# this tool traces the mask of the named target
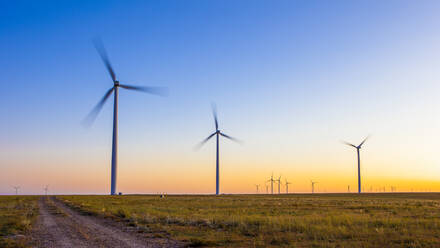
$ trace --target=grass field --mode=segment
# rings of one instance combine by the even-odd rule
[[[63,196],[58,198],[85,212],[127,221],[131,225],[140,226],[145,232],[152,231],[187,242],[193,246],[269,247],[273,246],[296,247],[440,247],[440,194],[432,193],[409,194],[403,193],[386,194],[325,194],[303,195],[226,195],[218,197],[212,196],[168,196],[162,199],[157,196],[138,195],[126,196]]]
[[[0,196],[0,247],[25,247],[27,243],[27,235],[29,232],[37,214],[38,206],[37,207],[38,196]]]

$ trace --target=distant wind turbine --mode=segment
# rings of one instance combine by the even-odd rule
[[[256,192],[258,195],[259,191],[259,186],[261,185],[257,184],[255,185],[256,187]]]
[[[314,188],[315,184],[319,183],[317,182],[315,182],[311,180],[312,193],[314,193]]]
[[[271,194],[273,194],[273,183],[275,180],[273,178],[273,172],[270,178],[267,182],[270,182],[271,184]]]
[[[358,168],[358,193],[361,193],[361,182],[360,165],[360,150],[362,146],[365,142],[370,136],[368,136],[357,146],[356,146],[350,143],[343,141],[342,142],[347,145],[355,148],[357,152]]]
[[[286,178],[285,179],[286,193],[286,194],[290,194],[289,193],[288,185],[292,183],[288,182]]]
[[[113,83],[113,87],[106,92],[104,96],[92,110],[89,114],[84,121],[84,124],[91,125],[103,107],[103,106],[112,93],[114,93],[113,120],[113,133],[112,148],[111,171],[111,189],[110,191],[111,195],[115,195],[116,193],[117,171],[118,139],[118,94],[119,88],[138,91],[155,95],[160,95],[162,96],[167,94],[167,89],[162,87],[145,87],[135,86],[120,84],[112,67],[109,60],[105,49],[101,41],[98,38],[95,42],[95,46],[109,73],[111,77]]]
[[[266,192],[267,195],[268,193],[268,187],[267,182],[265,182]]]
[[[47,196],[49,188],[49,185],[47,185],[44,187],[45,195]]]
[[[217,114],[216,106],[213,103],[212,107],[212,110],[214,118],[215,124],[215,132],[210,135],[196,146],[197,149],[204,145],[206,142],[214,136],[216,136],[216,195],[219,195],[219,189],[220,191],[219,184],[219,137],[222,136],[238,143],[242,143],[239,140],[223,133],[219,129]]]
[[[278,194],[280,194],[281,179],[281,174],[278,179],[274,181],[278,182]]]
[[[18,192],[20,188],[20,186],[13,186],[13,187],[15,190],[16,195],[18,195]]]

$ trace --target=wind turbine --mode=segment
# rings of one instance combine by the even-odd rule
[[[289,193],[288,186],[288,185],[292,183],[288,182],[286,178],[285,179],[286,193],[287,195]]]
[[[270,182],[271,184],[271,194],[273,194],[273,183],[275,180],[273,178],[273,172],[270,178],[267,182]]]
[[[255,185],[256,187],[256,192],[258,195],[259,191],[259,186],[261,185],[257,184]]]
[[[265,182],[266,192],[267,195],[268,193],[268,187],[267,182]]]
[[[44,188],[45,194],[47,197],[47,194],[49,189],[49,185],[46,185]]]
[[[204,145],[206,142],[214,136],[216,136],[216,195],[219,195],[219,137],[222,136],[238,143],[242,143],[239,140],[223,133],[219,129],[217,114],[216,106],[212,103],[212,110],[215,123],[215,132],[210,135],[196,146],[197,149]]]
[[[314,191],[314,187],[316,183],[317,183],[319,182],[315,182],[311,180],[312,192],[313,195]]]
[[[343,141],[343,143],[349,146],[351,146],[355,148],[357,152],[358,168],[358,193],[361,193],[361,182],[360,165],[360,150],[362,146],[370,136],[368,136],[357,146],[356,146],[350,143]]]
[[[20,186],[13,186],[14,190],[15,188],[16,195],[18,195],[18,192],[20,188]]]
[[[113,87],[108,90],[103,97],[84,120],[85,124],[91,124],[95,119],[103,107],[103,106],[112,93],[114,93],[113,120],[113,131],[112,148],[111,171],[111,195],[115,195],[116,193],[117,172],[118,138],[118,96],[119,88],[123,88],[125,89],[139,91],[151,94],[158,95],[162,96],[167,94],[166,88],[160,87],[146,87],[134,86],[122,84],[117,80],[116,75],[111,65],[109,60],[105,49],[101,41],[99,39],[95,41],[95,47],[104,63],[111,77],[113,83]]]
[[[277,180],[274,180],[278,182],[278,194],[280,194],[280,190],[281,180],[281,174]]]

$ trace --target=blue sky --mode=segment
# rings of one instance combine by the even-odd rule
[[[417,180],[431,183],[440,190],[436,143],[440,137],[438,101],[439,97],[439,3],[435,1],[119,1],[2,1],[0,7],[3,11],[0,17],[0,64],[3,89],[0,93],[0,170],[0,194],[10,193],[10,185],[20,184],[27,193],[40,193],[43,184],[49,183],[60,193],[106,193],[108,189],[111,141],[111,101],[107,104],[90,130],[81,127],[81,121],[112,84],[110,79],[91,42],[94,37],[100,36],[104,42],[117,75],[122,84],[168,86],[171,96],[163,98],[120,90],[120,187],[125,192],[212,192],[214,185],[214,144],[210,143],[199,152],[192,151],[194,145],[214,130],[209,104],[215,100],[219,110],[220,126],[226,133],[245,140],[242,147],[225,141],[221,145],[224,192],[252,192],[254,183],[263,182],[273,170],[296,182],[297,191],[307,191],[310,177],[316,178],[331,191],[345,190],[347,184],[355,184],[354,152],[338,144],[340,138],[359,143],[367,134],[374,134],[369,148],[365,147],[365,180],[371,180],[371,185],[385,185],[390,179],[405,186],[404,180]]]

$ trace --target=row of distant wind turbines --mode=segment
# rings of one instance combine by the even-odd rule
[[[273,188],[273,183],[276,182],[278,183],[278,194],[281,194],[281,184],[282,184],[281,180],[281,176],[278,177],[278,179],[274,180],[273,175],[274,174],[272,174],[269,180],[265,181],[267,182],[265,183],[270,182],[271,188],[271,194],[273,194],[274,193]],[[288,185],[292,184],[290,181],[289,183],[285,177],[285,182],[284,184],[286,188],[286,194],[290,193],[289,192],[289,190]],[[319,183],[317,182],[313,182],[315,181],[311,180],[311,186],[312,192],[313,194],[315,190],[314,189],[316,183]],[[259,186],[261,185],[255,185],[257,194],[259,193]],[[268,195],[268,186],[269,185],[265,184],[266,188],[266,192]]]
[[[281,184],[282,184],[281,180],[281,176],[277,177],[279,178],[275,180],[273,178],[273,173],[269,180],[267,180],[265,184],[266,188],[266,194],[268,194],[269,193],[268,188],[267,182],[270,182],[271,188],[271,194],[273,194],[273,183],[276,182],[278,183],[278,194],[281,194]],[[284,184],[286,188],[286,194],[290,193],[289,192],[288,184],[289,186],[291,183],[290,181],[289,183],[285,177],[285,182]],[[258,184],[256,184],[256,193],[259,194],[259,189],[260,185]]]
[[[22,188],[19,186],[12,186],[15,190],[15,194],[17,195],[19,194],[19,190]],[[49,185],[47,185],[42,189],[45,191],[45,195],[47,195],[49,190]]]
[[[118,96],[119,88],[138,91],[155,95],[163,96],[167,95],[167,89],[163,87],[145,87],[128,85],[122,84],[117,80],[116,75],[111,65],[105,49],[102,42],[98,39],[95,42],[95,47],[104,63],[108,71],[113,82],[113,87],[108,90],[103,97],[84,120],[84,124],[89,125],[94,121],[108,99],[113,94],[114,98],[113,113],[113,131],[112,146],[111,169],[111,186],[110,195],[116,195],[116,191],[118,155]],[[195,148],[199,148],[205,144],[209,140],[215,136],[216,140],[216,195],[220,195],[219,174],[219,140],[220,136],[231,140],[240,143],[238,139],[232,137],[220,131],[218,121],[216,108],[213,104],[212,110],[215,124],[215,132],[211,134],[199,144]],[[368,137],[357,146],[347,142],[344,143],[357,149],[358,171],[358,193],[361,193],[360,157],[360,149],[367,139]],[[273,177],[271,177],[272,191],[273,193]],[[312,191],[314,191],[314,184],[318,182],[312,182]],[[288,192],[288,184],[286,184],[287,190]]]
[[[278,194],[281,194],[281,185],[283,184],[281,180],[281,176],[279,176],[277,180],[273,179],[273,173],[269,180],[265,181],[266,190],[266,194],[269,194],[269,187],[268,182],[271,182],[271,187],[270,194],[274,194],[274,190],[273,184],[274,182],[278,183]],[[287,181],[287,178],[285,178],[284,186],[286,187],[285,190],[285,194],[289,194],[289,187],[292,183]],[[311,187],[311,194],[315,193],[315,186],[318,182],[311,180],[310,179]],[[381,188],[376,188],[376,192],[386,192],[386,187],[379,187]],[[256,194],[260,194],[260,184],[255,184],[256,190]],[[398,187],[394,186],[390,186],[390,192],[396,192]],[[350,189],[350,185],[348,185],[347,188],[347,193],[351,193]],[[369,192],[374,192],[373,190],[373,186],[370,186]],[[365,188],[361,191],[365,192]]]

